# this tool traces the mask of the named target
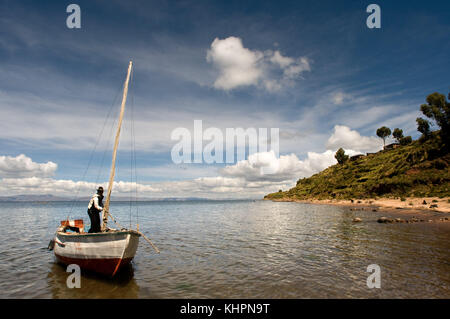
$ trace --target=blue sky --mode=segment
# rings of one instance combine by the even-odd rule
[[[110,1],[76,1],[81,9],[81,29],[67,29],[67,1],[0,1],[0,179],[0,193],[47,192],[71,193],[80,187],[88,193],[92,184],[107,180],[110,160],[109,153],[100,167],[112,123],[108,122],[89,171],[83,176],[97,137],[111,106],[117,115],[118,103],[112,104],[122,85],[130,58],[135,65],[126,118],[131,116],[131,105],[135,119],[138,175],[146,197],[159,197],[164,195],[211,197],[259,197],[266,192],[289,187],[300,177],[309,175],[331,164],[332,154],[339,145],[354,153],[376,149],[374,131],[382,125],[402,128],[405,134],[417,138],[415,119],[426,96],[433,92],[449,93],[448,71],[450,67],[450,3],[446,1],[375,1],[381,8],[381,29],[368,29],[366,8],[372,1]],[[170,150],[176,142],[170,139],[170,133],[177,127],[192,128],[194,119],[202,119],[204,127],[276,127],[280,129],[280,155],[284,156],[285,170],[278,178],[255,177],[251,163],[246,161],[243,172],[234,167],[224,170],[224,164],[172,164]],[[261,58],[251,69],[226,71],[221,63],[219,49],[212,48],[215,38],[220,42],[236,40],[241,53]],[[117,181],[130,181],[129,124],[126,120],[122,138]],[[248,75],[249,71],[262,72],[244,84],[227,82],[228,88],[219,85],[221,72]],[[286,69],[270,62],[276,52],[302,69],[289,78],[283,73]],[[57,168],[44,171],[49,162],[57,164]],[[48,188],[36,187],[45,182]],[[26,158],[16,158],[23,153]]]

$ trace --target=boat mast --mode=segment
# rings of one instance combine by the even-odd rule
[[[123,96],[121,105],[121,109],[119,119],[115,140],[113,152],[112,163],[106,199],[103,210],[102,215],[102,221],[101,230],[103,231],[106,229],[107,221],[109,213],[110,199],[115,173],[115,169],[117,150],[119,142],[120,132],[124,114],[125,106],[127,97],[129,80],[132,67],[132,61],[130,61],[129,64],[127,75],[124,85]]]

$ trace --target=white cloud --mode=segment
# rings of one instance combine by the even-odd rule
[[[260,198],[267,193],[276,191],[280,189],[287,189],[295,185],[295,180],[300,176],[311,174],[311,170],[322,169],[315,158],[315,166],[308,160],[300,162],[294,154],[282,156],[278,160],[272,152],[263,154],[254,154],[249,157],[249,161],[242,161],[225,169],[226,173],[219,176],[205,177],[182,181],[155,182],[150,185],[146,184],[137,184],[138,197],[152,198],[171,197],[185,197],[226,198]],[[107,189],[108,182],[97,183],[33,176],[29,177],[1,178],[0,183],[0,192],[1,196],[24,194],[52,194],[56,196],[63,196],[72,197],[78,193],[78,197],[90,195],[100,185]],[[122,181],[116,181],[113,187],[113,196],[128,196],[136,190],[136,184]],[[281,169],[274,174],[264,176],[260,174],[260,167],[274,164],[275,162]],[[26,175],[19,172],[16,176]],[[314,156],[309,153],[309,157]]]
[[[39,163],[33,162],[31,158],[28,157],[23,154],[21,154],[15,157],[7,156],[0,156],[0,177],[30,177],[34,176],[41,177],[46,177],[53,176],[57,168],[57,164],[52,162],[43,163]]]
[[[289,79],[293,79],[297,77],[302,73],[305,71],[311,71],[310,64],[307,58],[303,57],[298,59],[295,62],[284,68],[283,69],[284,74],[285,78]]]
[[[0,182],[0,190],[2,194],[45,194],[68,195],[73,196],[78,193],[82,195],[87,195],[94,191],[101,184],[105,189],[108,187],[108,183],[101,183],[97,184],[83,181],[59,180],[51,178],[35,177],[27,177],[25,178],[3,178]],[[113,188],[115,194],[128,194],[134,192],[136,188],[136,183],[119,181],[114,183]],[[137,191],[140,193],[156,192],[160,191],[157,187],[153,187],[149,185],[137,184]]]
[[[275,64],[277,64],[283,69],[294,63],[295,60],[293,58],[287,57],[282,56],[280,52],[278,50],[274,52],[270,59],[271,62]]]
[[[340,125],[335,125],[333,133],[328,140],[326,146],[329,149],[336,150],[342,147],[342,148],[362,152],[366,151],[373,152],[377,151],[381,149],[382,145],[379,139],[372,137],[361,136],[359,132],[350,129],[349,127]]]
[[[258,63],[260,63],[264,56],[262,52],[256,51],[252,51],[243,47],[242,40],[236,37],[228,37],[227,39],[221,40],[217,38],[211,43],[211,48],[207,53],[207,61],[213,63],[220,70],[220,74],[214,83],[215,88],[227,90],[241,86],[256,85],[263,75],[263,71]]]
[[[280,189],[288,189],[294,186],[297,179],[310,176],[336,163],[334,156],[336,148],[343,147],[348,155],[352,156],[366,150],[372,151],[380,149],[380,142],[375,138],[362,136],[357,132],[345,126],[336,125],[333,133],[328,140],[326,152],[308,152],[305,159],[301,160],[293,153],[277,157],[273,151],[252,154],[246,159],[218,170],[218,176],[206,176],[187,180],[175,181],[156,182],[151,184],[137,184],[138,196],[148,198],[177,197],[234,198],[260,198],[267,193],[276,191]],[[100,185],[106,188],[108,183],[95,184],[83,181],[59,180],[48,177],[56,172],[57,164],[50,162],[43,164],[35,163],[23,154],[15,158],[0,157],[0,164],[7,159],[11,162],[23,164],[19,165],[9,165],[9,178],[4,173],[0,182],[0,194],[4,195],[31,194],[52,194],[66,196],[72,196],[77,192],[81,196],[88,195]],[[114,184],[113,190],[114,196],[127,195],[135,191],[136,184],[117,180]],[[0,165],[0,172],[4,172],[3,166]],[[207,172],[200,170],[199,175]],[[162,168],[167,170],[167,166]],[[10,172],[14,171],[15,175]]]
[[[139,198],[154,198],[177,197],[181,198],[190,197],[197,197],[217,199],[254,198],[260,198],[267,193],[276,191],[281,188],[286,189],[294,185],[294,181],[284,182],[275,182],[265,181],[249,182],[242,178],[231,178],[220,176],[213,177],[205,177],[184,181],[157,182],[150,185],[142,184],[138,184],[137,194]],[[97,184],[83,181],[61,180],[49,178],[30,177],[26,178],[4,178],[0,180],[0,192],[1,196],[28,194],[50,194],[57,196],[72,198],[76,195],[80,198],[91,195],[100,184],[106,189],[109,183],[99,183]],[[134,194],[136,184],[128,182],[119,181],[114,183],[112,197],[127,197]]]
[[[251,50],[244,47],[241,38],[231,36],[222,40],[216,37],[212,43],[211,47],[207,52],[207,61],[213,64],[219,71],[219,75],[214,83],[214,87],[218,89],[229,90],[240,87],[247,86],[261,86],[270,91],[276,91],[282,88],[282,86],[299,77],[302,72],[311,70],[309,61],[306,57],[294,58],[283,56],[278,50],[274,52],[270,50],[263,52],[256,50]],[[277,76],[276,72],[272,72],[273,66],[282,71],[283,76]]]
[[[300,177],[307,177],[326,168],[336,163],[333,152],[328,150],[323,153],[308,152],[307,158],[302,161],[295,154],[285,155],[281,155],[278,159],[273,151],[269,152],[257,153],[250,155],[247,160],[240,161],[234,165],[227,166],[219,171],[222,175],[228,177],[241,178],[249,182],[260,181],[265,181],[282,182],[291,181]],[[260,168],[277,168],[274,170],[268,170],[270,175]]]
[[[243,177],[231,177],[218,176],[212,177],[199,178],[189,182],[192,188],[203,194],[214,193],[214,196],[218,197],[240,198],[238,197],[247,198],[257,196],[261,197],[267,193],[276,191],[281,188],[286,189],[294,186],[294,182],[292,178],[287,181],[270,181],[266,180],[254,181],[250,181]]]

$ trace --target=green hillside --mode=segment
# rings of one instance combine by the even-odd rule
[[[385,150],[358,159],[353,161],[349,160],[342,164],[336,164],[310,177],[298,180],[296,187],[287,191],[274,193],[265,196],[265,199],[297,199],[301,200],[316,199],[341,199],[387,197],[427,197],[431,196],[446,197],[450,195],[450,155],[441,138],[438,131],[432,133],[427,141],[414,141],[408,145],[403,145],[391,150]]]

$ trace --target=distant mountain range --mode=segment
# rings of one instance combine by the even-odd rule
[[[75,201],[88,202],[90,199],[90,197],[81,197],[76,199],[68,197],[64,197],[56,196],[49,194],[45,194],[43,195],[26,195],[4,196],[0,196],[0,202],[52,202],[71,201]],[[216,201],[213,199],[199,198],[195,197],[179,198],[174,197],[172,198],[139,198],[136,200],[141,202],[145,201]],[[131,197],[114,197],[110,200],[115,202],[122,201],[129,202]]]
[[[0,201],[3,202],[7,201],[10,202],[10,201],[17,202],[38,201],[64,201],[68,200],[67,198],[54,196],[55,195],[46,194],[44,195],[25,195],[5,196],[0,196]]]

